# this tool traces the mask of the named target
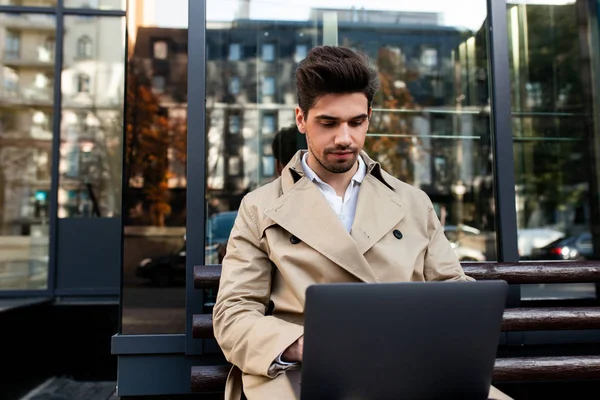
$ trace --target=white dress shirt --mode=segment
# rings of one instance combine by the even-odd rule
[[[320,178],[316,174],[308,165],[308,151],[302,158],[302,167],[306,177],[314,183],[320,190],[336,214],[340,219],[348,232],[350,232],[354,221],[360,185],[366,176],[366,166],[360,155],[358,158],[358,168],[346,190],[343,198],[337,195],[334,189]]]
[[[360,155],[358,158],[358,169],[347,188],[343,198],[337,195],[334,189],[320,178],[316,174],[308,165],[307,161],[309,153],[305,153],[302,159],[302,167],[306,177],[314,183],[319,189],[347,230],[350,233],[354,221],[360,185],[366,176],[366,166]],[[294,362],[290,363],[282,360],[280,354],[275,362],[283,366],[292,366],[298,364]]]

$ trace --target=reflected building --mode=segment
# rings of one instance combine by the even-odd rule
[[[120,182],[123,93],[124,67],[123,69],[125,26],[121,20],[82,16],[72,17],[65,17],[64,54],[62,76],[62,101],[60,162],[59,217],[80,216],[113,216],[120,211],[120,193],[113,193],[113,187],[118,187]],[[47,225],[50,184],[52,134],[54,115],[52,115],[55,53],[55,17],[43,15],[0,14],[0,42],[2,62],[0,100],[1,147],[0,164],[3,172],[0,191],[3,197],[2,227],[7,234],[27,234],[32,229]]]
[[[49,236],[49,197],[51,186],[51,162],[53,131],[53,93],[55,54],[55,37],[56,21],[54,16],[25,14],[4,14],[0,15],[0,223],[0,289],[24,288],[29,289],[45,288],[47,284],[47,271]]]
[[[442,202],[452,202],[452,183],[459,179],[467,184],[467,196],[472,196],[472,184],[481,173],[480,165],[489,163],[489,110],[485,59],[477,62],[477,39],[474,31],[443,26],[438,13],[406,12],[385,12],[360,9],[312,9],[307,21],[265,21],[249,19],[245,7],[240,7],[237,20],[227,22],[207,21],[206,38],[206,69],[207,195],[217,199],[223,210],[236,209],[243,194],[275,178],[274,158],[270,147],[277,129],[294,124],[296,103],[295,70],[310,48],[321,42],[326,28],[319,22],[326,13],[337,14],[338,44],[364,51],[381,67],[388,62],[382,54],[390,53],[397,62],[395,75],[405,79],[383,84],[400,87],[412,99],[405,109],[397,111],[402,114],[397,122],[386,121],[392,107],[377,104],[370,132],[374,139],[399,129],[391,124],[406,125],[406,140],[395,144],[404,159],[406,174],[396,173],[403,179],[427,191],[433,199]],[[182,80],[187,48],[187,30],[144,27],[137,30],[137,41],[133,57],[142,63],[163,108],[170,114],[186,101],[177,94],[184,93],[187,80]],[[386,166],[387,159],[375,153],[375,157]],[[172,167],[173,177],[183,175]]]
[[[69,16],[65,18],[64,57],[61,81],[62,91],[61,140],[59,172],[60,185],[58,194],[59,206],[59,217],[111,217],[120,214],[121,195],[118,189],[121,181],[123,113],[124,76],[123,62],[125,55],[125,24],[123,20],[97,17]]]
[[[48,212],[48,197],[50,190],[50,175],[53,117],[52,113],[54,69],[55,29],[56,22],[54,16],[17,14],[0,14],[0,59],[2,63],[0,97],[0,192],[2,208],[0,216],[2,235],[29,235],[31,231],[42,230],[38,235],[47,236]]]

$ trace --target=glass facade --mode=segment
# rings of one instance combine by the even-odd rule
[[[530,1],[509,2],[507,6],[507,18],[511,89],[511,102],[515,168],[515,182],[519,256],[521,260],[585,260],[594,256],[591,232],[592,215],[591,211],[594,174],[588,173],[593,154],[593,134],[596,129],[593,109],[594,95],[591,84],[591,60],[586,58],[586,51],[578,44],[582,42],[580,12],[575,1],[564,1],[559,3]],[[522,287],[522,298],[563,297],[595,297],[595,286],[590,285],[556,285],[545,287],[526,285]]]
[[[66,272],[75,264],[80,264],[73,255],[97,246],[96,239],[107,233],[118,240],[118,218],[121,214],[123,121],[124,117],[125,35],[126,20],[123,1],[106,1],[102,3],[122,10],[106,16],[72,14],[57,20],[58,7],[73,5],[40,0],[2,2],[0,6],[10,6],[5,10],[0,9],[0,158],[0,295],[22,291],[51,293],[75,286],[65,273],[56,274],[55,265],[60,264]],[[117,224],[86,226],[70,223],[71,218],[100,220],[102,216],[107,219],[117,218]],[[81,270],[92,278],[97,271],[94,262],[86,262],[86,268]],[[118,284],[118,275],[99,272]],[[99,266],[100,270],[116,270],[114,266]],[[104,285],[108,282],[100,278],[95,284]],[[15,6],[29,12],[15,12]],[[119,247],[109,246],[118,255]],[[70,240],[77,234],[80,240]],[[86,233],[96,230],[97,235]],[[64,220],[60,228],[58,219]]]
[[[350,8],[334,1],[306,2],[302,5],[279,1],[269,3],[223,2],[208,0],[206,6],[206,77],[207,165],[206,190],[207,202],[206,265],[219,263],[241,199],[246,193],[276,178],[271,146],[278,129],[293,126],[296,101],[294,71],[311,47],[321,44],[339,44],[366,52],[374,62],[379,72],[381,89],[376,99],[365,150],[391,174],[426,191],[431,198],[461,261],[492,261],[497,259],[496,252],[492,134],[490,115],[490,96],[486,1],[470,0],[464,5],[472,12],[459,15],[450,3],[432,2],[421,6],[404,2],[371,2],[368,9]]]
[[[22,14],[0,14],[0,58],[1,62],[0,117],[0,290],[31,289],[43,289],[47,287],[49,252],[49,235],[52,150],[53,128],[53,83],[55,71],[55,45],[56,18],[50,15]]]
[[[122,334],[185,333],[186,200],[187,174],[186,164],[187,148],[187,20],[183,19],[185,25],[177,26],[177,22],[162,27],[153,15],[154,10],[168,8],[170,0],[155,1],[155,9],[142,2],[130,2],[128,26],[130,42],[127,65],[127,92],[124,183],[124,238],[122,310]],[[185,9],[178,9],[178,13],[187,14]],[[188,2],[178,2],[185,6]]]

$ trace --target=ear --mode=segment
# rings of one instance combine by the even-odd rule
[[[372,114],[372,107],[370,106],[368,110],[368,117],[369,121],[370,121]]]
[[[296,123],[298,130],[300,133],[305,134],[306,132],[306,121],[304,117],[304,114],[300,107],[296,107]]]

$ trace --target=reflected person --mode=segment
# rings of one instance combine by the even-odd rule
[[[275,136],[273,140],[272,147],[273,154],[275,159],[277,176],[281,176],[282,171],[291,160],[297,151],[298,147],[297,138],[300,133],[296,125],[292,125],[292,126],[280,129]]]

